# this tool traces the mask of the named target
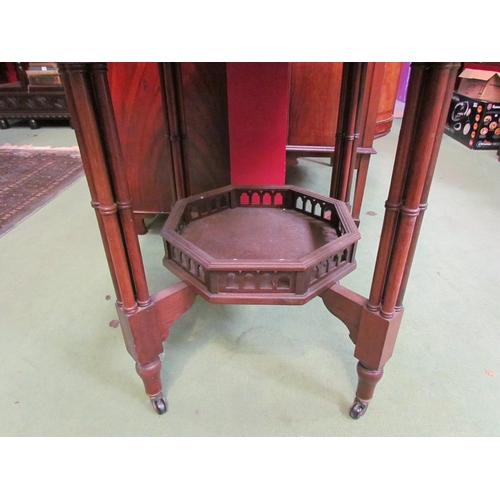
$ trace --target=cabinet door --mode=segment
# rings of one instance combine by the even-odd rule
[[[343,63],[293,62],[291,66],[288,145],[318,146],[335,146],[335,136],[339,106],[338,97],[341,89]]]
[[[184,62],[180,64],[181,70],[181,97],[183,108],[183,119],[184,123],[186,162],[186,180],[188,195],[199,194],[203,192],[230,184],[229,137],[227,94],[226,63],[192,63]]]
[[[339,105],[339,98],[342,79],[342,63],[291,63],[288,145],[299,151],[302,145],[313,157],[316,152],[325,151],[334,145]],[[383,82],[378,75],[373,84],[379,85],[377,96],[377,109],[376,114],[371,114],[370,119],[375,125],[375,138],[388,134],[391,128],[401,67],[401,63],[381,63],[369,63],[370,71],[383,72]],[[373,107],[370,102],[368,106]]]
[[[146,232],[141,219],[162,213],[170,213],[173,204],[178,197],[195,194],[226,185],[230,183],[226,74],[225,63],[175,63],[177,78],[171,80],[167,89],[162,82],[158,63],[132,63],[108,63],[108,78],[134,211],[137,221],[136,227],[139,233]],[[179,121],[183,154],[173,157],[172,141],[180,140],[169,132],[167,103],[176,109],[171,110]],[[186,193],[177,193],[174,170],[185,179]]]
[[[134,212],[137,216],[137,220],[160,213],[169,213],[175,199],[171,152],[165,122],[157,63],[133,63],[108,63],[108,76],[110,89],[124,160],[127,177],[132,198]],[[139,224],[137,232],[144,232],[145,228],[141,229]]]

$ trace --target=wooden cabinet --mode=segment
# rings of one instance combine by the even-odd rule
[[[70,119],[69,111],[65,93],[61,84],[34,84],[28,80],[26,71],[28,63],[3,63],[0,90],[0,129],[6,129],[10,127],[9,120],[29,120],[29,126],[33,129],[39,128],[38,119]]]
[[[137,232],[145,233],[144,219],[163,213],[169,213],[176,199],[231,184],[226,63],[108,63],[108,78],[133,206]],[[287,157],[310,156],[331,156],[335,142],[340,91],[342,80],[342,63],[290,63],[290,73]],[[370,63],[367,74],[366,95],[361,121],[358,150],[367,155],[374,152],[372,144],[374,138],[388,133],[390,129],[399,75],[400,63]]]
[[[125,165],[125,171],[131,193],[137,231],[142,235],[146,230],[142,220],[160,213],[169,213],[174,202],[179,198],[204,192],[230,183],[226,76],[226,63],[108,63],[108,76],[110,89]]]
[[[329,62],[321,63],[307,63],[297,62],[291,64],[290,89],[289,124],[287,156],[292,163],[298,156],[330,156],[333,150],[340,104],[339,100],[342,77],[342,63]],[[369,63],[367,87],[370,91],[364,104],[364,127],[360,127],[360,137],[365,147],[371,147],[372,140],[390,132],[401,67],[401,63],[383,63]]]
[[[289,122],[288,145],[317,147],[334,145],[338,111],[339,111],[339,99],[342,76],[342,63],[293,62],[290,71]]]
[[[394,110],[401,71],[402,63],[398,62],[386,62],[384,65],[384,73],[379,103],[378,105],[375,132],[375,139],[385,136],[390,132],[392,126]]]

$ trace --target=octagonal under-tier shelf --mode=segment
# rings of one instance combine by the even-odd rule
[[[355,247],[360,235],[345,203],[304,190],[294,186],[229,186],[180,200],[175,205],[161,232],[165,242],[164,265],[181,279],[195,288],[197,292],[210,302],[221,303],[303,304],[335,283],[355,268]]]

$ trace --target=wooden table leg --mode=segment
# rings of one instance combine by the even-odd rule
[[[162,343],[168,335],[170,325],[193,304],[196,295],[183,283],[150,298],[138,238],[135,230],[131,199],[123,167],[123,161],[111,102],[106,74],[106,65],[101,63],[64,63],[59,65],[62,79],[70,107],[84,167],[91,194],[92,204],[96,212],[107,258],[117,297],[117,309],[127,349],[136,362],[136,370],[143,381],[154,408],[159,413],[164,413],[167,408],[162,392],[160,355],[163,351]]]
[[[179,283],[152,296],[150,305],[143,307],[139,307],[135,313],[126,313],[121,307],[117,306],[118,314],[127,349],[129,353],[136,362],[136,370],[143,381],[146,393],[150,398],[153,408],[160,414],[167,412],[167,403],[162,391],[161,372],[161,361],[159,356],[163,351],[163,343],[169,335],[171,325],[176,320],[192,306],[197,294],[184,283]]]
[[[418,218],[426,204],[438,150],[444,127],[444,114],[451,98],[452,86],[458,67],[452,63],[418,63],[412,66],[407,105],[403,121],[389,194],[369,300],[336,285],[322,294],[322,298],[328,309],[348,326],[351,338],[356,345],[354,354],[358,361],[358,386],[355,400],[350,412],[351,418],[358,418],[364,414],[373,394],[376,385],[383,373],[383,367],[392,354],[403,313],[402,298],[418,236]]]
[[[353,176],[356,162],[357,148],[362,110],[362,104],[368,65],[367,63],[344,63],[343,67],[339,114],[338,115],[335,147],[332,158],[332,175],[330,191],[330,197],[349,203]]]

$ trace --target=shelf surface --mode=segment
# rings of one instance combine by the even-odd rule
[[[226,210],[204,218],[190,222],[181,232],[182,236],[216,259],[230,259],[289,260],[302,258],[324,245],[338,238],[337,231],[325,222],[294,210],[279,208],[240,207],[230,210]]]

